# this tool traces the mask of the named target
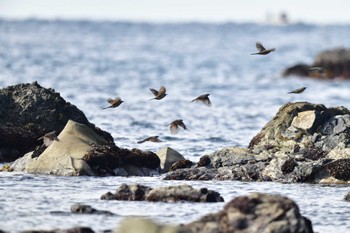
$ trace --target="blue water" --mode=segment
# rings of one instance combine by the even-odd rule
[[[284,68],[300,62],[311,63],[316,55],[322,50],[340,47],[350,48],[350,26],[325,26],[300,24],[284,26],[249,24],[200,24],[196,23],[178,24],[158,24],[115,22],[64,21],[14,21],[0,20],[0,87],[21,83],[37,81],[44,87],[53,88],[65,99],[80,108],[93,123],[112,134],[118,146],[130,148],[134,147],[155,152],[165,146],[170,146],[191,160],[197,161],[201,156],[228,146],[247,146],[250,140],[275,114],[282,105],[290,101],[306,101],[350,108],[350,81],[318,81],[298,77],[282,78],[281,73]],[[86,225],[96,230],[111,229],[125,216],[144,215],[146,208],[149,217],[162,222],[187,223],[207,213],[220,210],[224,204],[173,204],[110,202],[98,200],[103,193],[114,190],[122,183],[139,183],[157,186],[179,183],[174,181],[163,181],[159,178],[112,178],[35,176],[26,174],[0,173],[0,229],[15,231],[34,229],[50,229]],[[280,193],[292,198],[300,205],[301,212],[313,222],[315,230],[322,233],[335,231],[346,232],[350,229],[350,206],[341,200],[350,187],[294,184],[222,182],[188,182],[196,187],[207,187],[221,192],[227,201],[238,195],[256,191]],[[114,217],[94,216],[59,216],[49,213],[53,211],[69,211],[70,205],[77,202],[89,204],[96,208],[107,209],[119,215]],[[177,135],[171,135],[166,124],[178,118],[182,118],[190,131],[182,131]],[[250,56],[255,50],[255,42],[259,40],[268,48],[275,47],[276,51],[266,56]],[[147,101],[153,97],[149,87],[157,89],[162,85],[167,88],[168,95],[162,100]],[[209,92],[213,104],[211,108],[190,101],[199,95]],[[116,109],[100,110],[107,105],[106,98],[120,96],[125,102]],[[165,142],[137,144],[140,139],[157,134]],[[302,95],[290,96],[286,92],[304,86],[309,87]]]

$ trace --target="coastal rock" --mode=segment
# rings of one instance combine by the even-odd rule
[[[288,103],[280,108],[275,117],[265,125],[261,131],[252,139],[247,148],[230,147],[222,149],[211,154],[203,156],[195,167],[181,169],[164,174],[164,179],[185,180],[213,179],[224,180],[259,181],[298,182],[329,183],[350,183],[350,115],[350,111],[343,107],[327,108],[323,105],[300,102],[295,103]]]
[[[66,126],[58,136],[59,141],[55,141],[49,146],[37,157],[33,157],[33,153],[28,153],[23,157],[15,161],[12,167],[15,171],[21,171],[38,174],[48,174],[69,176],[82,175],[119,175],[118,170],[124,169],[124,176],[137,175],[145,175],[158,174],[157,170],[159,166],[159,159],[156,154],[149,152],[145,152],[135,149],[131,150],[123,149],[109,143],[92,129],[85,125],[69,120]]]
[[[222,202],[224,201],[218,192],[206,189],[207,188],[195,189],[188,185],[184,185],[172,186],[164,187],[152,188],[138,184],[132,185],[123,184],[116,190],[115,194],[109,192],[101,196],[101,200],[109,200],[140,201],[163,202]]]
[[[204,233],[219,232],[226,233],[233,232],[237,233],[260,232],[267,232],[282,233],[286,232],[295,233],[313,233],[312,224],[308,219],[300,214],[298,206],[290,199],[279,195],[275,195],[255,193],[248,196],[241,196],[235,198],[225,205],[224,209],[217,213],[207,215],[196,221],[189,224],[184,225],[184,228],[188,229],[193,233]]]
[[[185,160],[184,155],[183,157],[180,153],[173,149],[169,147],[165,147],[163,148],[157,152],[156,153],[160,159],[160,163],[161,171],[164,172],[168,172],[171,166],[176,162],[183,160]]]
[[[123,220],[120,224],[121,225],[112,232],[117,233],[192,233],[188,230],[187,230],[180,226],[176,226],[166,225],[159,224],[153,221],[148,219],[134,218],[128,218]]]
[[[345,195],[344,200],[350,202],[350,192],[349,192]]]
[[[95,209],[89,205],[86,205],[78,203],[77,204],[73,204],[71,207],[71,213],[80,214],[93,214],[102,215],[113,216],[116,215],[111,212],[103,210],[99,210]]]
[[[91,228],[87,227],[75,227],[67,229],[63,229],[45,230],[38,230],[26,231],[22,231],[22,233],[94,233],[94,232]]]
[[[288,68],[283,71],[283,76],[295,75],[313,78],[322,79],[336,79],[334,78],[343,79],[350,79],[350,49],[340,48],[333,49],[320,52],[316,57],[312,65],[298,64]],[[312,67],[321,67],[321,70],[317,69],[312,70]]]
[[[69,120],[73,120],[79,123],[87,125],[97,134],[109,143],[113,142],[112,136],[108,133],[96,127],[88,121],[83,112],[73,105],[65,101],[60,95],[52,89],[43,88],[36,82],[29,84],[21,84],[7,87],[0,90],[0,103],[1,107],[0,114],[0,162],[11,162],[28,152],[33,150],[43,142],[36,140],[47,133],[52,131],[61,132]]]

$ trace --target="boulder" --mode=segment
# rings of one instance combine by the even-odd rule
[[[54,141],[40,154],[36,157],[33,156],[34,153],[29,153],[14,162],[12,166],[13,170],[39,174],[68,175],[72,176],[77,175],[122,175],[126,176],[137,175],[145,175],[158,174],[159,160],[156,154],[149,152],[145,152],[135,149],[131,150],[123,149],[111,144],[99,135],[92,129],[88,126],[69,120],[66,126],[58,136],[59,141]],[[122,174],[120,170],[126,171]]]
[[[350,192],[349,192],[345,195],[344,199],[345,201],[350,202]]]
[[[283,72],[283,76],[295,75],[319,79],[336,79],[334,78],[343,79],[350,79],[350,49],[340,48],[335,48],[337,49],[332,49],[320,52],[314,60],[313,64],[309,65],[305,64],[298,64],[285,69]],[[311,67],[320,67],[323,69],[317,69],[319,68],[314,69]]]
[[[183,160],[185,160],[184,155],[183,157],[180,153],[173,149],[169,147],[164,147],[166,148],[163,148],[157,152],[156,153],[160,159],[160,163],[161,171],[164,172],[168,172],[171,166],[176,162]]]
[[[287,232],[294,233],[313,233],[311,221],[301,215],[298,206],[291,199],[278,195],[256,193],[248,196],[241,196],[235,198],[225,205],[224,209],[217,213],[209,214],[194,222],[184,225],[184,229],[188,229],[193,233],[204,233],[219,232],[226,233],[233,232],[237,233],[260,232],[266,232],[283,233]]]
[[[203,180],[207,179],[253,181],[305,182],[320,183],[350,183],[350,115],[350,111],[343,107],[327,108],[323,105],[303,102],[288,103],[280,108],[275,117],[265,125],[261,131],[250,141],[248,148],[229,147],[201,157],[197,165],[190,168],[185,168],[170,172],[164,175],[164,179],[184,180]]]
[[[153,188],[145,186],[139,184],[131,185],[122,184],[116,191],[114,194],[110,192],[102,195],[101,198],[103,200],[113,200],[136,201],[166,202],[222,202],[224,201],[218,192],[206,189],[207,188],[195,189],[188,185],[183,185],[163,187]]]
[[[112,143],[113,139],[110,134],[96,127],[88,121],[83,112],[73,105],[65,101],[60,95],[52,89],[43,88],[36,82],[29,84],[21,84],[7,87],[0,90],[0,103],[1,107],[0,112],[0,162],[11,162],[28,152],[34,150],[36,146],[39,146],[42,142],[36,139],[51,131],[61,132],[69,120],[73,120],[77,122],[88,126],[107,142]]]

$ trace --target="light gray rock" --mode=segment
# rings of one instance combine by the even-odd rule
[[[168,172],[171,166],[176,162],[183,160],[185,160],[184,156],[175,150],[169,147],[165,147],[163,148],[157,152],[156,153],[160,159],[160,163],[161,171],[164,172]]]

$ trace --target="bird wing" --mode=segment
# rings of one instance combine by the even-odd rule
[[[107,101],[108,103],[112,104],[114,100],[112,98],[108,98]]]
[[[256,47],[259,52],[263,52],[262,51],[266,50],[264,47],[261,42],[256,42]]]
[[[150,91],[154,94],[153,95],[157,96],[159,92],[157,90],[150,88],[149,87]]]
[[[162,95],[166,93],[166,88],[163,86],[161,86],[157,95],[160,94],[158,95]]]
[[[212,105],[212,104],[209,98],[207,96],[207,98],[203,100],[203,102],[206,106],[211,107]]]
[[[177,124],[183,128],[183,129],[187,130],[187,128],[185,124],[181,121],[182,122],[180,122]]]

